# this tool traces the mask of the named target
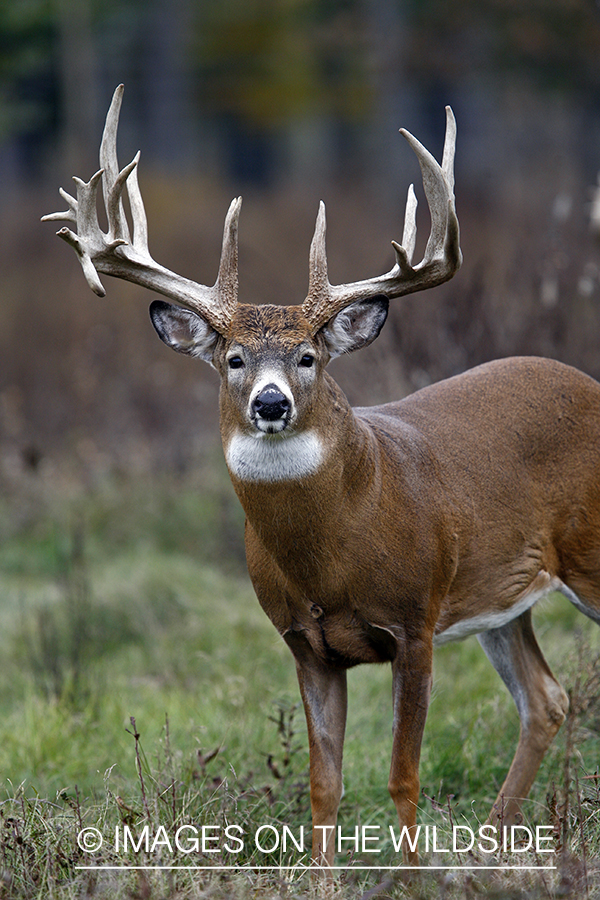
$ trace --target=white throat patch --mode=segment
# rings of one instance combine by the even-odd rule
[[[241,481],[268,482],[290,481],[297,480],[312,474],[319,468],[324,459],[324,448],[316,433],[310,431],[287,436],[259,434],[253,435],[234,434],[225,451],[227,464],[231,473]]]

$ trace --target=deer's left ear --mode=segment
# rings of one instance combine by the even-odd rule
[[[151,303],[149,311],[152,323],[162,341],[176,351],[191,356],[202,359],[212,365],[214,351],[218,338],[218,333],[200,315],[183,308],[162,301],[156,300]]]
[[[390,303],[384,295],[366,300],[356,301],[338,313],[323,327],[322,331],[327,347],[332,358],[360,349],[368,345],[377,338],[386,320]]]

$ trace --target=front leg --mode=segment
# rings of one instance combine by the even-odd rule
[[[317,657],[306,638],[299,632],[290,631],[284,636],[296,660],[297,674],[307,722],[310,760],[310,789],[312,820],[312,862],[320,866],[332,867],[335,853],[335,829],[339,804],[342,794],[342,761],[347,709],[347,687],[346,670],[332,666]]]
[[[419,765],[421,744],[427,715],[431,688],[433,651],[431,640],[423,639],[401,647],[392,663],[393,685],[393,744],[391,766],[388,787],[397,811],[401,830],[406,826],[410,838],[403,841],[403,855],[405,863],[417,866],[419,859],[415,839],[417,806],[419,797]]]

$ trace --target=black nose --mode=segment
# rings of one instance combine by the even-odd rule
[[[274,421],[284,418],[288,413],[290,406],[290,402],[280,390],[273,384],[268,384],[254,400],[252,404],[252,410],[254,415],[268,421]]]

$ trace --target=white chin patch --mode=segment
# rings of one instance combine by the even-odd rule
[[[235,434],[225,450],[227,464],[231,473],[241,481],[274,482],[298,480],[313,474],[321,465],[325,455],[321,441],[313,431],[297,434],[284,435],[261,433],[254,435]],[[277,423],[265,423],[271,426]]]
[[[284,430],[287,425],[287,420],[282,419],[271,421],[257,417],[254,423],[257,429],[264,434],[271,434],[269,435],[277,434]]]

